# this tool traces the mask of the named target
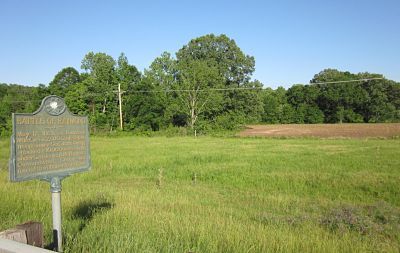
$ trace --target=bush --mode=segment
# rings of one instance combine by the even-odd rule
[[[231,111],[218,116],[217,116],[214,122],[214,126],[213,128],[217,130],[235,130],[239,128],[242,125],[246,123],[246,120],[245,115],[239,112],[233,112]]]
[[[183,127],[179,127],[169,126],[169,127],[163,130],[159,131],[160,134],[163,135],[170,137],[179,136],[186,136],[188,135],[188,131],[187,128]]]
[[[332,210],[328,213],[320,220],[320,224],[329,230],[343,232],[346,230],[353,231],[365,235],[373,233],[377,233],[383,235],[400,234],[400,211],[396,208],[383,201],[381,201],[372,205],[366,206],[350,206],[348,205],[339,207]]]

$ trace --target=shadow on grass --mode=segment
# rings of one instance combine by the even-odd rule
[[[74,233],[74,232],[70,233],[67,237],[63,233],[63,239],[64,245],[68,245],[67,241],[73,242],[96,215],[98,215],[114,207],[114,202],[108,198],[103,195],[100,195],[91,199],[80,202],[73,210],[71,215],[72,220],[76,220],[80,223],[78,229],[79,232]],[[53,230],[53,241],[49,244],[44,247],[46,249],[53,250],[57,251],[57,231]]]
[[[79,231],[81,232],[95,215],[98,214],[102,213],[114,207],[114,203],[106,198],[102,197],[92,200],[87,200],[80,203],[76,206],[72,214],[73,219],[80,219],[81,223],[79,227]]]

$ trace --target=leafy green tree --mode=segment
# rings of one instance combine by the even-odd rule
[[[297,84],[299,85],[295,85],[288,89],[287,94],[286,93],[288,102],[292,105],[296,112],[294,115],[293,122],[296,123],[322,123],[324,119],[324,114],[319,108],[316,102],[319,95],[319,90],[317,86],[313,85],[303,85]]]
[[[160,95],[157,88],[151,81],[151,79],[145,76],[139,84],[135,86],[133,90],[134,92],[128,105],[129,110],[128,114],[130,118],[128,126],[131,130],[150,130],[155,131],[159,130],[165,126],[164,121],[163,115],[165,111],[165,104],[162,102],[164,101]],[[147,92],[141,92],[143,91],[149,91]]]
[[[229,90],[222,92],[209,92],[204,95],[197,91],[204,88],[210,89],[251,88],[259,88],[260,82],[250,82],[251,75],[254,71],[255,62],[253,57],[245,55],[236,44],[234,40],[230,39],[225,35],[217,36],[210,34],[191,40],[188,44],[184,46],[176,53],[177,61],[177,87],[181,87],[185,89],[195,90],[195,93],[191,92],[177,94],[181,101],[187,101],[181,104],[187,107],[185,114],[188,121],[188,126],[193,127],[199,117],[210,122],[215,121],[218,116],[225,113],[234,114],[241,114],[246,116],[248,121],[259,120],[263,109],[262,105],[261,96],[254,92],[243,90]],[[188,104],[192,103],[196,100],[204,102],[195,102],[197,109],[188,107]],[[214,102],[212,106],[208,103]]]
[[[374,80],[370,81],[363,82],[363,88],[367,91],[368,95],[367,100],[364,104],[363,109],[363,114],[365,122],[373,122],[371,123],[380,122],[384,122],[391,121],[395,116],[396,108],[390,103],[388,98],[385,92],[384,86],[382,84],[380,80]]]
[[[304,123],[303,107],[295,108],[292,104],[288,102],[288,94],[284,87],[279,87],[275,90],[269,89],[264,90],[265,95],[264,96],[264,105],[263,122],[268,123],[280,123],[284,124],[295,123]]]
[[[280,105],[280,103],[275,91],[271,88],[267,88],[263,91],[262,95],[263,100],[264,112],[262,115],[262,122],[273,124],[275,124],[279,123],[279,113],[278,109]]]
[[[178,62],[178,67],[179,71],[177,84],[179,85],[180,91],[176,92],[176,95],[181,105],[182,110],[187,116],[187,124],[192,130],[194,128],[199,116],[206,111],[211,114],[214,114],[209,111],[218,111],[218,109],[222,107],[222,94],[215,91],[210,91],[210,89],[221,88],[223,87],[222,77],[220,76],[216,67],[211,64],[211,67],[206,60],[183,60]]]
[[[165,52],[160,56],[155,59],[147,70],[145,70],[141,80],[133,89],[129,95],[129,99],[126,99],[126,109],[128,121],[130,129],[147,129],[156,130],[165,128],[170,124],[172,124],[174,114],[176,110],[171,109],[173,102],[176,98],[173,98],[171,92],[167,92],[175,87],[175,65],[176,63],[169,53]]]
[[[90,103],[92,113],[97,111],[99,112],[106,113],[108,107],[116,105],[115,93],[112,92],[117,88],[116,80],[115,67],[116,63],[114,59],[110,56],[104,53],[96,53],[91,52],[87,53],[82,61],[81,69],[87,71],[88,76],[85,83],[88,87],[88,95]]]
[[[87,87],[84,82],[80,82],[69,86],[68,90],[65,96],[65,101],[68,106],[69,109],[72,113],[80,115],[87,115],[88,113],[87,98]]]
[[[124,124],[129,124],[130,120],[129,118],[131,114],[130,109],[131,111],[132,100],[135,100],[135,95],[133,92],[137,86],[139,86],[141,81],[142,75],[135,66],[129,64],[128,59],[122,52],[117,61],[116,73],[117,81],[120,85],[122,90],[124,93],[122,101],[122,105],[123,117]],[[114,110],[115,112],[115,107]]]
[[[59,72],[58,72],[54,78],[49,84],[49,90],[51,94],[61,96],[59,97],[64,97],[67,92],[69,87],[74,84],[80,82],[80,75],[78,71],[72,67],[66,67],[68,68],[64,68]]]
[[[308,124],[323,123],[324,119],[324,115],[322,111],[314,104],[303,104],[303,109],[302,109],[304,120],[303,118],[303,122]]]
[[[129,92],[130,91],[134,88],[135,84],[139,83],[141,79],[141,74],[135,66],[129,64],[128,60],[124,53],[123,54],[122,52],[117,61],[117,65],[116,69],[117,83],[118,81],[121,85],[121,89],[122,89]]]
[[[348,83],[340,81],[350,81],[359,79],[360,77],[349,72],[343,72],[333,69],[326,69],[315,75],[311,81],[319,90],[319,94],[316,100],[317,105],[324,114],[325,118],[325,122],[330,123],[344,122],[344,115],[345,111],[350,112],[350,109],[356,113],[361,110],[360,106],[365,103],[366,97],[366,93],[359,83],[361,82],[350,82]]]
[[[362,115],[359,114],[353,111],[353,109],[345,109],[345,107],[341,106],[339,106],[337,112],[337,117],[339,121],[339,123],[361,123],[364,121]]]
[[[287,103],[284,103],[280,105],[279,112],[279,122],[282,124],[286,124],[295,123],[295,121],[294,119],[296,115],[296,111],[295,110],[291,105]]]
[[[11,129],[12,125],[11,118],[12,113],[31,113],[35,111],[39,108],[41,101],[48,93],[47,88],[43,84],[39,84],[38,87],[30,87],[21,85],[11,84],[0,84],[0,135],[8,135],[11,133]]]
[[[353,80],[358,78],[358,76],[347,71],[343,72],[336,69],[325,69],[320,72],[314,76],[310,83],[313,83],[322,85],[326,85],[326,83],[338,81],[346,81]]]
[[[218,69],[219,73],[225,80],[225,86],[239,87],[249,81],[251,76],[254,71],[255,62],[254,57],[249,56],[244,54],[236,44],[235,41],[229,38],[225,35],[216,36],[212,34],[208,34],[191,40],[188,44],[182,47],[176,54],[178,62],[184,60],[203,60],[208,62],[209,66],[213,65]]]
[[[116,62],[112,57],[104,53],[98,53],[88,52],[82,61],[81,68],[86,71],[87,75],[83,82],[87,87],[86,102],[87,100],[89,108],[88,112],[90,113],[89,118],[93,131],[97,130],[96,126],[103,128],[111,129],[117,125],[118,125],[118,105],[117,96],[115,92],[118,86],[117,82],[116,67]]]
[[[314,76],[314,79],[310,81],[315,84],[320,90],[317,102],[318,106],[325,113],[325,121],[333,123],[338,122],[393,122],[398,120],[399,111],[397,98],[400,96],[396,92],[398,89],[393,81],[386,80],[382,75],[369,73],[368,72],[355,74],[348,72],[343,72],[332,69],[327,69]],[[361,80],[352,82],[339,82],[342,81],[349,81],[351,80]],[[375,80],[367,80],[367,79],[375,78]]]
[[[384,91],[387,97],[389,102],[398,110],[400,109],[400,83],[397,83],[391,80],[384,80],[383,84],[384,88]]]
[[[390,80],[385,80],[384,84],[383,82],[385,93],[388,99],[388,103],[390,103],[394,108],[393,117],[392,121],[395,122],[400,122],[400,84]]]
[[[228,103],[225,107],[225,110],[237,112],[237,114],[243,116],[243,124],[250,123],[256,123],[261,122],[261,119],[264,112],[264,108],[261,91],[262,93],[263,84],[257,80],[253,81],[247,82],[242,87],[247,89],[227,91],[231,95],[226,96]]]

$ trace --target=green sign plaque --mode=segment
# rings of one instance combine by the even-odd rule
[[[63,178],[71,174],[89,170],[91,166],[89,143],[89,139],[88,120],[86,116],[77,116],[70,113],[63,99],[57,96],[49,96],[44,98],[40,107],[34,114],[16,113],[12,114],[13,130],[13,134],[11,140],[10,177],[11,181],[22,181],[34,179],[42,179],[50,181],[53,178]]]

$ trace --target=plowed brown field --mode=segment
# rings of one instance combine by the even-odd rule
[[[253,125],[247,126],[245,130],[239,133],[239,136],[255,136],[278,137],[311,137],[334,138],[356,138],[379,137],[391,138],[390,137],[400,136],[400,123],[388,123],[366,124],[294,124],[272,125]]]

